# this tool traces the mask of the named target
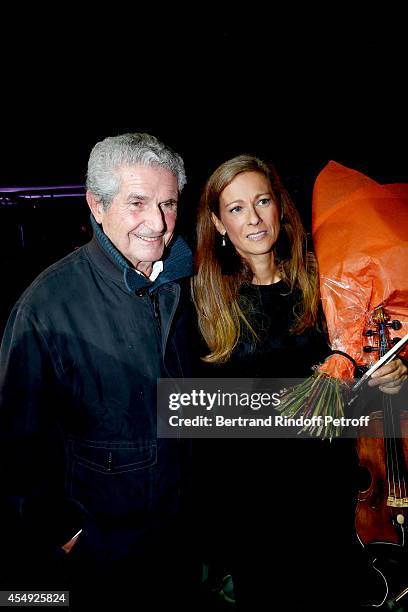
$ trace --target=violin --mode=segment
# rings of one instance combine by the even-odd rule
[[[366,604],[379,609],[408,610],[408,415],[408,411],[397,409],[390,395],[382,394],[382,410],[371,413],[368,426],[357,439],[357,450],[360,466],[369,471],[370,483],[367,489],[359,491],[355,516],[355,528],[358,539],[367,553],[370,565],[379,577],[382,587],[377,599]],[[399,321],[390,321],[383,308],[379,307],[374,312],[372,320],[375,328],[367,330],[363,335],[375,339],[376,343],[363,348],[365,352],[377,352],[380,359],[400,338],[390,338],[390,329],[398,330],[402,327]]]

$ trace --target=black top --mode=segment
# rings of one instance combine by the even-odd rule
[[[283,280],[271,285],[257,285],[247,284],[242,287],[240,294],[240,305],[251,325],[256,332],[257,338],[243,325],[240,339],[227,364],[215,366],[216,374],[224,377],[273,378],[308,377],[313,373],[312,367],[322,362],[330,352],[325,335],[316,328],[309,329],[300,334],[289,331],[294,324],[296,308],[300,300],[300,291],[292,292]]]
[[[352,543],[354,450],[349,440],[324,441],[307,437],[290,439],[232,439],[206,440],[205,475],[207,479],[206,498],[202,503],[207,517],[215,517],[207,545],[216,550],[213,554],[233,576],[242,610],[287,609],[336,609],[330,591],[332,576],[344,574],[343,557],[352,567],[355,553],[349,551]],[[240,305],[257,334],[257,340],[243,325],[240,339],[228,363],[209,367],[209,376],[259,378],[279,378],[308,377],[313,373],[313,366],[323,362],[330,352],[325,334],[314,327],[298,335],[290,331],[295,319],[295,311],[300,299],[300,291],[291,292],[283,280],[271,285],[244,285],[240,292]],[[348,603],[352,595],[343,588],[345,598]],[[310,561],[315,554],[318,560]]]

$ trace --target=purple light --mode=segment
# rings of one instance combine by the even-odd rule
[[[85,186],[76,184],[74,185],[40,186],[30,187],[0,187],[0,205],[4,207],[17,205],[27,201],[37,202],[46,200],[51,201],[62,198],[66,199],[71,198],[84,198],[85,194]]]
[[[55,191],[69,190],[74,189],[79,190],[81,189],[85,190],[85,186],[80,184],[76,184],[74,185],[43,186],[27,187],[0,187],[0,193],[15,193],[34,192]]]

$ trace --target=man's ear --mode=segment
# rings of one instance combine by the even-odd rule
[[[86,193],[86,199],[89,207],[97,223],[99,224],[102,222],[104,209],[101,202],[95,198],[94,194],[88,190]]]
[[[226,232],[225,228],[223,224],[219,218],[212,212],[211,215],[211,219],[217,230],[221,235],[224,235]]]

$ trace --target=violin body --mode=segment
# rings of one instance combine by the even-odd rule
[[[392,402],[390,395],[382,394],[382,410],[371,413],[368,427],[361,431],[357,441],[357,451],[361,467],[368,471],[370,478],[369,487],[359,492],[355,516],[355,525],[357,537],[367,554],[371,566],[382,584],[378,591],[366,605],[389,610],[408,610],[408,450],[408,412],[399,410]],[[398,329],[396,320],[389,324],[383,309],[378,308],[374,320],[378,330],[365,335],[378,334],[380,357],[388,351],[391,343],[387,327]]]
[[[403,482],[398,482],[396,477],[393,482],[388,484],[388,477],[386,467],[386,448],[384,434],[383,413],[379,411],[371,414],[368,428],[364,428],[364,437],[360,436],[357,440],[357,450],[359,458],[360,466],[368,470],[371,477],[370,488],[359,492],[355,520],[356,529],[359,541],[365,546],[371,543],[384,540],[400,546],[404,545],[403,536],[405,532],[402,527],[408,528],[408,507],[396,505],[394,506],[386,505],[390,490],[396,492],[399,499],[404,500]],[[402,411],[399,416],[402,437],[397,441],[401,443],[404,456],[408,456],[408,412]],[[406,524],[402,525],[396,521],[399,514],[405,517]]]
[[[370,476],[370,483],[367,489],[359,491],[355,516],[355,526],[358,539],[364,547],[370,563],[377,576],[379,584],[373,599],[366,604],[381,609],[392,609],[390,602],[395,601],[395,610],[408,610],[408,506],[404,506],[404,483],[396,477],[392,483],[388,482],[386,454],[388,441],[384,439],[384,428],[383,411],[371,413],[368,428],[365,428],[364,435],[357,439],[357,450],[361,467],[367,470]],[[398,441],[404,456],[408,457],[408,412],[400,412],[399,417],[402,437]],[[397,493],[394,501],[389,499],[389,491]]]

